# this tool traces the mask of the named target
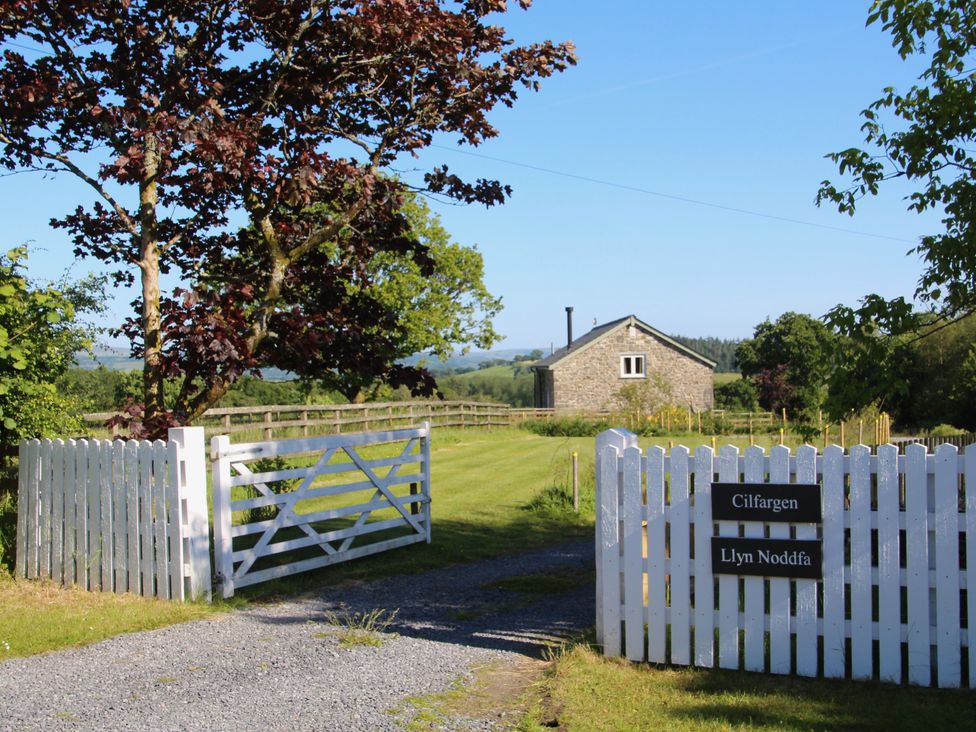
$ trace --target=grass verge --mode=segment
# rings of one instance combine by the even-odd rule
[[[976,699],[971,692],[916,688],[860,682],[816,680],[729,671],[663,668],[604,658],[585,644],[571,646],[554,659],[520,729],[639,730],[667,729],[679,732],[734,729],[753,730],[942,730],[971,728],[976,715]]]
[[[4,573],[0,573],[0,661],[14,657],[25,656],[64,647],[88,644],[126,632],[149,630],[172,624],[200,618],[221,612],[225,606],[200,603],[180,603],[148,599],[129,594],[92,593],[73,588],[62,588],[49,581],[17,580]]]

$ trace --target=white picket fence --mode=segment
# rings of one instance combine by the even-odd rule
[[[792,453],[780,445],[767,455],[759,448],[723,447],[717,455],[710,447],[672,449],[669,456],[659,446],[642,453],[632,432],[611,429],[597,438],[597,637],[608,657],[623,654],[631,660],[837,678],[870,679],[945,687],[976,686],[976,590],[976,520],[976,450],[943,445],[930,455],[922,445],[910,445],[902,456],[895,445],[880,446],[874,455],[867,446],[827,447],[821,456],[809,445]],[[821,483],[823,524],[712,521],[710,483]],[[822,539],[823,580],[712,575],[711,537]]]
[[[231,597],[237,588],[419,542],[430,542],[430,426],[425,422],[420,428],[251,443],[231,444],[227,435],[212,438],[215,556],[217,579],[224,597]],[[275,458],[285,461],[284,465],[271,466],[256,462]],[[254,517],[252,512],[263,510],[266,515]]]
[[[170,429],[168,441],[31,440],[20,443],[16,573],[25,578],[50,578],[56,582],[92,590],[123,592],[177,600],[210,597],[210,568],[203,428]]]

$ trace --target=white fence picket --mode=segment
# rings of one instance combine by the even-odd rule
[[[625,449],[622,457],[623,479],[623,496],[621,521],[623,529],[621,540],[623,555],[623,602],[624,638],[626,657],[634,661],[643,661],[645,656],[644,636],[643,571],[642,540],[643,536],[643,514],[641,496],[641,467],[642,453],[637,446]]]
[[[52,477],[51,465],[53,444],[48,440],[44,440],[40,447],[40,457],[38,463],[39,489],[38,494],[38,509],[40,516],[40,522],[38,556],[38,577],[51,577],[51,557]]]
[[[970,689],[976,689],[976,447],[970,446],[965,449],[965,521],[967,541],[966,548],[967,615],[968,669]]]
[[[823,456],[823,618],[824,676],[828,678],[841,678],[845,677],[846,655],[845,606],[846,602],[845,563],[845,535],[844,524],[846,492],[845,487],[845,458],[843,448],[833,445],[825,448]]]
[[[778,674],[788,674],[791,669],[791,588],[789,579],[781,577],[769,578],[769,624],[770,672]],[[782,444],[772,448],[769,460],[769,481],[773,483],[790,483],[790,450]],[[782,522],[769,522],[769,537],[773,539],[790,539],[790,524]]]
[[[666,605],[667,590],[666,579],[667,548],[666,544],[665,491],[665,450],[657,445],[647,450],[647,478],[646,482],[647,498],[647,588],[648,596],[647,615],[648,637],[648,660],[654,663],[666,663],[666,636],[667,632]]]
[[[63,459],[64,473],[62,485],[64,518],[63,523],[63,569],[62,582],[66,585],[72,585],[76,583],[75,570],[75,553],[76,525],[77,520],[76,511],[76,498],[77,484],[75,476],[76,458],[76,444],[74,440],[66,440]]]
[[[49,542],[50,558],[50,570],[48,576],[58,583],[62,583],[64,575],[64,441],[56,439],[51,446],[50,485],[50,506],[49,523],[50,538]]]
[[[719,576],[719,667],[729,669],[738,669],[740,660],[739,639],[739,580],[735,576],[723,574]],[[739,482],[739,451],[737,447],[729,445],[722,448],[719,455],[718,468],[720,482],[729,483]],[[719,521],[718,526],[718,537],[738,537],[738,523],[733,521]]]
[[[621,622],[620,601],[619,532],[618,501],[619,451],[614,446],[608,446],[603,450],[601,483],[608,488],[602,491],[600,495],[602,561],[599,572],[602,581],[600,592],[604,609],[603,620],[603,641],[604,653],[611,657],[619,656],[621,648],[620,627]]]
[[[110,487],[113,512],[113,532],[112,536],[113,552],[113,586],[116,593],[128,592],[127,556],[127,512],[125,482],[125,452],[126,442],[121,440],[115,440],[112,445],[111,483]]]
[[[906,512],[907,602],[908,619],[907,628],[908,664],[908,679],[910,683],[927,686],[931,684],[931,677],[929,576],[928,505],[926,449],[923,445],[908,445],[906,449],[906,487],[905,494]]]
[[[169,586],[167,596],[175,600],[185,600],[185,589],[183,580],[184,568],[184,547],[181,539],[182,511],[181,473],[182,473],[181,459],[175,442],[171,441],[167,444],[167,479],[165,487],[166,525],[166,537],[164,548],[167,553],[167,564],[169,572]]]
[[[87,564],[88,501],[87,492],[87,475],[88,453],[87,440],[80,440],[74,443],[74,461],[75,465],[73,478],[75,487],[75,528],[74,551],[72,559],[74,567],[74,582],[84,589],[88,589]]]
[[[203,429],[189,427],[187,431],[198,430],[190,441],[158,443],[86,440],[36,440],[21,442],[18,482],[17,575],[25,578],[46,577],[65,585],[72,584],[91,590],[140,593],[147,596],[182,598],[182,588],[194,588],[194,597],[208,596],[201,588],[210,581],[205,472],[200,465],[179,471],[175,465],[189,454],[203,454]],[[182,507],[175,491],[170,502],[164,484],[180,475],[188,476]],[[185,563],[181,560],[183,545],[203,547],[202,554]],[[187,537],[187,530],[197,531],[201,536]],[[175,563],[167,559],[172,551]]]
[[[745,638],[744,645],[744,668],[749,671],[763,671],[765,667],[765,580],[760,577],[749,576],[744,579],[745,594],[744,603],[745,618],[744,623]],[[765,482],[764,451],[758,447],[749,447],[745,453],[744,482],[748,484]],[[744,538],[763,538],[765,533],[763,522],[742,522]]]
[[[812,446],[799,447],[794,458],[785,447],[774,448],[768,456],[759,448],[750,448],[741,459],[736,448],[727,445],[717,456],[707,447],[696,450],[693,476],[688,450],[680,446],[667,455],[661,447],[650,447],[643,462],[636,447],[629,448],[626,459],[606,461],[598,476],[598,495],[613,496],[605,511],[623,505],[623,567],[613,572],[616,608],[604,606],[599,610],[620,630],[620,611],[625,612],[628,658],[644,658],[643,639],[637,641],[629,600],[642,591],[643,573],[631,565],[635,534],[633,517],[646,468],[647,521],[646,590],[647,661],[764,670],[768,651],[770,672],[845,677],[931,685],[936,674],[939,687],[976,686],[976,590],[976,521],[976,449],[963,456],[950,444],[929,455],[923,445],[910,445],[903,457],[893,445],[879,446],[876,456],[864,445],[852,448],[849,456],[838,445],[826,448],[821,458]],[[709,550],[712,536],[737,537],[740,532],[752,538],[819,540],[823,555],[821,580],[712,575]],[[714,474],[720,482],[821,484],[822,528],[813,523],[711,521],[711,487]],[[614,593],[605,587],[598,597],[598,609]],[[619,520],[600,524],[619,532]],[[606,536],[598,537],[605,551],[611,549]],[[612,556],[620,558],[622,547],[614,543]],[[665,653],[668,632],[671,640],[670,659]],[[907,651],[908,676],[902,672]],[[711,591],[718,585],[717,604]]]
[[[818,639],[817,618],[817,581],[809,579],[796,579],[795,584],[796,603],[795,612],[795,620],[796,673],[801,676],[813,677],[817,675],[818,667],[817,643]],[[796,483],[810,485],[817,483],[817,450],[808,444],[797,449],[796,466]],[[796,539],[801,540],[814,540],[818,539],[816,523],[801,523],[796,526]]]
[[[154,490],[153,477],[153,444],[147,441],[139,442],[137,459],[139,471],[139,522],[140,526],[139,537],[139,584],[143,595],[151,597],[154,593],[154,585],[153,572],[154,560],[152,502]]]
[[[713,452],[709,446],[699,446],[695,453],[694,503],[694,571],[693,584],[695,640],[695,665],[711,668],[714,664],[714,626],[715,604],[711,557],[711,537],[713,533],[711,498],[711,483],[714,477]]]
[[[100,587],[102,591],[110,592],[114,590],[113,571],[113,549],[114,521],[112,497],[112,469],[113,447],[111,441],[104,441],[100,443],[99,459],[99,489],[101,518],[100,535],[100,550],[101,564]]]
[[[869,447],[860,445],[850,448],[850,526],[851,671],[854,679],[870,679],[873,674],[872,590],[871,573],[871,456]]]
[[[690,602],[690,533],[689,486],[691,471],[689,451],[684,446],[676,446],[670,453],[670,584],[670,598],[671,662],[683,665],[691,664],[690,635],[691,631]]]
[[[879,676],[882,681],[901,682],[901,603],[899,514],[900,510],[900,490],[898,472],[898,448],[893,445],[882,445],[877,450],[878,474],[877,485],[878,607]]]
[[[935,498],[934,507],[936,595],[936,637],[938,684],[939,688],[959,688],[961,681],[959,568],[958,506],[959,502],[958,448],[950,444],[942,444],[935,450]]]
[[[151,499],[153,516],[154,573],[155,595],[170,600],[173,596],[170,589],[166,524],[167,518],[167,485],[169,478],[168,449],[166,443],[157,440],[153,446],[153,471],[154,481]]]
[[[124,492],[126,519],[126,554],[125,570],[127,591],[138,594],[141,592],[139,550],[139,543],[141,528],[141,519],[139,507],[140,475],[138,460],[139,441],[131,440],[125,443],[124,468]]]
[[[28,523],[29,508],[28,493],[33,487],[28,478],[29,466],[31,461],[30,456],[30,442],[24,441],[19,444],[18,459],[19,468],[18,475],[18,504],[16,553],[15,564],[17,576],[24,577],[28,576],[27,567],[28,551],[27,547],[28,537]]]

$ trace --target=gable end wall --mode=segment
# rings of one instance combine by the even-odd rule
[[[583,351],[552,366],[555,409],[596,411],[615,408],[616,395],[622,386],[644,380],[620,378],[620,357],[625,354],[645,354],[647,379],[654,373],[661,374],[673,390],[669,402],[684,407],[689,406],[696,411],[711,409],[713,404],[713,370],[701,362],[684,354],[673,347],[638,328],[631,330],[625,327],[609,334],[591,344]]]

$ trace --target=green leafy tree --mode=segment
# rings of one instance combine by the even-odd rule
[[[58,392],[54,384],[73,362],[75,353],[91,346],[93,332],[91,328],[75,321],[78,313],[100,310],[103,282],[95,277],[83,282],[58,288],[33,286],[26,278],[23,271],[27,248],[19,247],[0,257],[0,445],[6,457],[21,438],[58,435],[78,430],[78,403]]]
[[[440,220],[418,196],[407,196],[401,210],[409,223],[409,232],[427,251],[431,266],[424,270],[416,260],[388,252],[378,252],[367,265],[366,284],[356,287],[361,295],[372,298],[380,307],[396,315],[395,322],[383,324],[384,335],[393,346],[388,355],[394,359],[403,359],[418,353],[425,353],[444,362],[458,349],[465,353],[473,347],[487,351],[501,338],[492,326],[492,320],[502,307],[500,299],[491,295],[483,282],[484,268],[482,254],[476,249],[453,242]],[[363,370],[331,371],[319,379],[329,388],[337,389],[351,401],[364,401],[378,386],[371,371]],[[367,329],[365,337],[379,336]]]
[[[426,160],[415,185],[462,203],[502,204],[511,190],[499,180],[464,180],[423,152],[438,138],[476,146],[498,134],[490,113],[498,106],[513,106],[521,93],[576,62],[572,44],[544,41],[517,46],[500,24],[505,0],[127,0],[122,2],[12,1],[1,5],[0,42],[8,44],[0,56],[0,166],[9,170],[41,170],[75,177],[95,198],[52,220],[73,238],[76,254],[105,261],[118,281],[140,284],[137,313],[121,325],[135,356],[144,359],[143,404],[132,409],[130,427],[141,435],[160,436],[169,425],[189,423],[219,401],[241,375],[271,366],[313,377],[326,371],[370,370],[373,377],[429,394],[434,382],[426,371],[393,363],[385,328],[396,316],[354,292],[374,255],[386,251],[429,265],[425,250],[406,235],[407,223],[399,212],[408,186],[388,173],[403,155]],[[179,275],[185,287],[168,293],[161,289],[161,274]],[[172,406],[166,407],[165,380],[181,380]],[[328,204],[327,213],[309,211],[314,203]],[[231,222],[243,220],[249,225],[231,232]],[[24,44],[42,53],[23,55]]]
[[[919,255],[925,266],[914,293],[916,302],[936,317],[917,312],[915,304],[903,298],[888,300],[876,294],[867,295],[856,308],[839,304],[825,317],[828,323],[852,340],[838,366],[838,384],[832,390],[845,393],[834,405],[869,404],[912,388],[896,376],[908,342],[936,334],[937,327],[976,312],[976,72],[976,4],[969,0],[874,0],[867,19],[868,25],[879,23],[891,36],[893,46],[902,59],[917,57],[928,63],[915,85],[902,93],[890,86],[861,115],[866,148],[853,147],[828,156],[851,181],[844,187],[823,180],[816,201],[835,204],[839,211],[853,215],[861,198],[877,195],[884,184],[897,178],[906,181],[916,189],[906,198],[908,209],[920,213],[931,210],[941,212],[943,229],[924,236],[911,252]]]
[[[736,351],[736,358],[744,378],[749,379],[756,388],[759,404],[765,409],[776,411],[785,408],[795,423],[803,429],[812,424],[817,410],[823,404],[831,365],[835,336],[822,322],[804,314],[786,312],[774,322],[767,320],[756,326],[753,338],[743,341]]]

